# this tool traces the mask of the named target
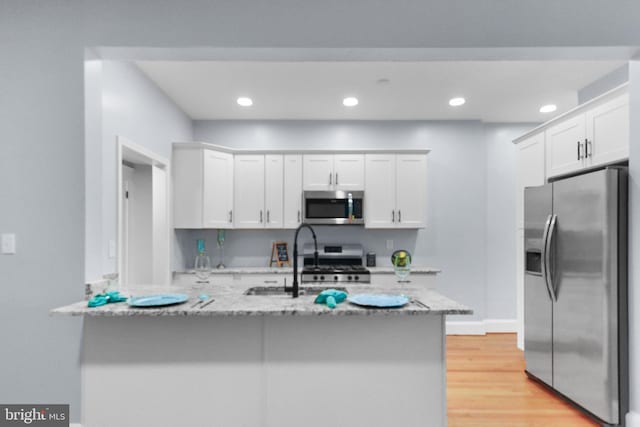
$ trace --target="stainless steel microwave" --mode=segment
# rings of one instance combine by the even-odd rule
[[[363,208],[364,208],[364,191],[305,191],[303,194],[303,206],[304,222],[311,224],[325,224],[329,225],[354,224],[364,224]]]

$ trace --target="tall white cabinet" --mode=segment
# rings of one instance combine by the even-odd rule
[[[310,154],[303,156],[303,189],[310,191],[355,191],[364,189],[364,154]]]
[[[421,228],[426,226],[426,213],[427,163],[426,154],[365,154],[365,228]]]

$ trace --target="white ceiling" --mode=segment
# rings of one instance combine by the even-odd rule
[[[418,62],[262,62],[240,61],[138,61],[137,65],[194,120],[233,119],[269,119],[444,120],[481,120],[487,122],[542,122],[577,105],[577,91],[597,79],[623,65],[624,61],[440,61]],[[353,95],[359,99],[359,105],[350,109],[342,105],[342,98]],[[462,95],[468,102],[457,109],[448,105],[448,99]],[[559,111],[546,115],[538,112],[540,105],[555,103]],[[242,95],[253,99],[253,107],[239,107],[235,100]],[[390,83],[380,84],[379,79],[388,79]]]

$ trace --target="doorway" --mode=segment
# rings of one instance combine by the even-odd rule
[[[169,208],[169,162],[156,154],[121,137],[117,137],[118,191],[118,269],[121,286],[131,289],[141,285],[168,285],[170,281],[170,252],[169,237],[170,233]]]

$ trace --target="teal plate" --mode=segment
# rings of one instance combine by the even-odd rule
[[[354,304],[366,307],[385,308],[396,308],[401,307],[410,302],[409,298],[404,295],[374,294],[358,294],[348,297],[348,301]]]
[[[131,297],[128,302],[129,306],[138,307],[151,307],[164,306],[182,303],[188,301],[188,295],[184,294],[159,294],[157,295],[151,295],[145,296]]]

